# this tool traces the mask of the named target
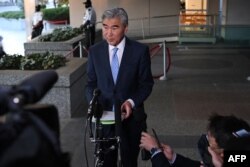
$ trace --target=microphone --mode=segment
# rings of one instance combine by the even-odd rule
[[[58,79],[58,75],[55,71],[49,70],[47,71],[41,72],[34,75],[28,78],[23,81],[18,85],[14,87],[13,96],[13,102],[16,104],[22,105],[35,103],[42,99],[45,94],[50,90],[57,81]]]
[[[94,108],[96,103],[98,99],[98,97],[101,93],[101,91],[97,88],[95,89],[94,89],[93,93],[93,97],[91,101],[90,102],[88,110],[88,117],[87,115],[88,118],[93,115],[93,111],[94,113],[93,108]]]

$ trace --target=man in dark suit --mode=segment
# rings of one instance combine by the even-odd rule
[[[102,28],[104,40],[90,47],[88,56],[87,75],[86,96],[89,103],[93,97],[93,90],[97,88],[101,91],[98,101],[101,105],[103,110],[103,115],[101,119],[103,126],[103,137],[108,138],[115,136],[115,128],[117,121],[115,124],[115,116],[114,108],[118,109],[115,104],[120,104],[118,108],[120,108],[122,120],[120,129],[121,129],[120,138],[121,136],[121,153],[122,163],[124,167],[136,167],[139,150],[140,136],[142,131],[146,130],[146,118],[147,116],[144,110],[144,102],[151,93],[154,83],[151,70],[151,64],[149,52],[149,48],[145,45],[141,44],[126,37],[125,35],[128,30],[128,17],[126,11],[122,8],[116,8],[108,10],[103,13],[102,20],[103,28]],[[115,151],[109,151],[109,153],[105,154],[103,166],[111,167],[116,166],[117,150]]]
[[[232,115],[228,116],[223,116],[215,114],[209,118],[209,122],[207,131],[207,135],[202,135],[198,143],[198,147],[202,160],[202,162],[190,159],[179,154],[174,153],[173,149],[168,145],[164,144],[158,145],[156,139],[148,133],[142,132],[141,142],[140,147],[144,148],[151,152],[151,159],[153,167],[188,167],[198,167],[202,166],[211,167],[222,167],[223,163],[224,151],[233,150],[239,150],[237,151],[248,150],[249,152],[249,147],[250,127],[247,122]]]

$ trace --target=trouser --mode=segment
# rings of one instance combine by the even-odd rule
[[[41,35],[43,28],[43,26],[35,28],[34,28],[31,35],[31,39],[32,39],[40,35]]]
[[[92,45],[95,43],[95,34],[96,36],[95,32],[96,34],[95,30],[95,26],[90,26],[87,28],[86,35],[86,40],[87,38],[86,45],[87,49]]]
[[[95,26],[91,26],[90,29],[90,36],[91,42],[90,42],[92,46],[95,42],[95,34],[96,36],[95,32],[96,34],[95,30]]]

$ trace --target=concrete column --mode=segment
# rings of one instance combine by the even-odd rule
[[[24,10],[25,18],[26,30],[26,34],[28,41],[30,38],[28,37],[30,37],[32,30],[32,17],[35,11],[36,1],[32,0],[24,0]]]

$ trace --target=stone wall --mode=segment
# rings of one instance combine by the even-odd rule
[[[84,35],[80,35],[76,37],[66,41],[50,42],[39,42],[38,39],[39,37],[36,38],[28,42],[24,43],[25,56],[26,55],[36,53],[43,53],[48,51],[58,55],[77,57],[80,57],[79,48],[77,46],[81,41],[83,45],[84,39]],[[78,49],[75,49],[76,48]],[[71,53],[73,54],[70,54]]]
[[[25,42],[24,45],[25,55],[36,53],[43,53],[48,51],[55,54],[59,55],[75,57],[80,57],[80,51],[78,46],[80,41],[83,46],[85,41],[85,37],[83,34],[66,41],[50,42],[39,42],[38,39],[40,37],[35,38],[32,40],[28,42]],[[103,31],[100,30],[96,31],[96,40],[94,41],[98,42],[102,40],[102,32]],[[82,48],[82,57],[87,57],[87,51]]]
[[[52,104],[56,106],[58,110],[60,119],[62,119],[74,117],[85,116],[87,112],[87,103],[85,99],[84,91],[86,79],[86,66],[87,58],[71,58],[67,65],[56,70],[58,74],[59,78],[53,87],[44,97],[39,103],[44,104]],[[13,86],[14,85],[18,85],[22,80],[41,71],[34,71],[24,70],[26,71],[18,70],[0,70],[0,86],[5,87]]]

